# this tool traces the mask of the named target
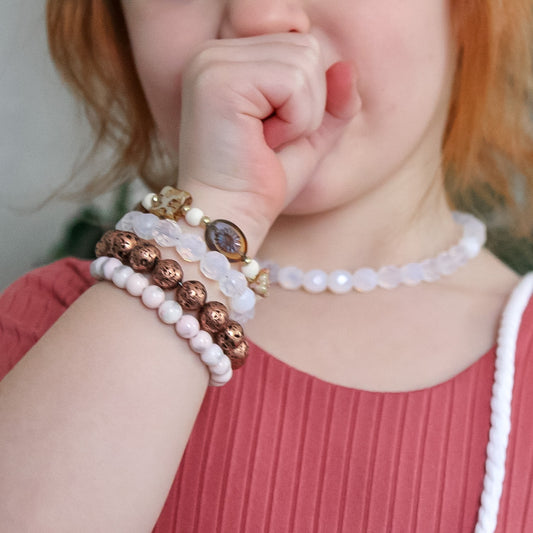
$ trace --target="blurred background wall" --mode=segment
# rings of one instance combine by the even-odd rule
[[[40,210],[36,206],[68,178],[80,149],[87,141],[87,128],[77,113],[74,103],[58,78],[48,57],[44,24],[45,0],[1,0],[0,6],[0,284],[1,289],[25,272],[44,261],[53,244],[57,241],[67,218],[79,207],[72,203],[53,201]]]

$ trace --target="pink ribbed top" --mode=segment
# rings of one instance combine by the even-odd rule
[[[472,532],[477,519],[486,455],[495,354],[494,348],[457,376],[432,388],[407,393],[375,393],[333,385],[296,370],[255,346],[247,363],[223,389],[209,388],[182,461],[154,532],[160,533],[181,532],[324,532]],[[30,273],[7,290],[0,300],[1,378],[72,302],[91,284],[87,263],[69,259]],[[507,469],[497,532],[533,532],[533,368],[531,348],[533,309],[531,302],[525,312],[518,345],[512,412],[512,426],[507,459]]]

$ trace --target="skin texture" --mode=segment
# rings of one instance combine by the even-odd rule
[[[196,204],[213,218],[230,218],[247,232],[251,251],[285,264],[328,269],[402,264],[432,256],[454,243],[459,233],[451,217],[440,175],[440,147],[448,109],[456,52],[450,33],[447,0],[128,0],[123,3],[138,72],[161,136],[180,156],[179,184],[192,193]],[[184,343],[137,302],[103,283],[81,296],[0,385],[0,437],[0,479],[0,521],[9,531],[130,532],[151,530],[163,504],[207,386],[207,371]],[[250,338],[290,365],[337,384],[374,390],[412,390],[444,381],[475,361],[494,341],[498,317],[516,276],[486,252],[455,275],[428,286],[343,296],[296,294],[276,290],[258,307],[256,320],[246,329]],[[198,279],[201,275],[192,265],[185,278]],[[210,299],[218,299],[211,286]]]

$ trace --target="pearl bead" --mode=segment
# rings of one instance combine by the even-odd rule
[[[254,308],[256,301],[255,294],[249,287],[239,296],[235,297],[231,299],[231,309],[237,313],[242,314],[246,313],[250,311]]]
[[[247,281],[245,276],[240,272],[234,270],[230,270],[219,282],[221,291],[226,297],[232,298],[241,295],[248,287]]]
[[[153,206],[153,202],[154,198],[157,198],[157,195],[153,193],[148,193],[143,199],[141,203],[142,207],[148,211],[150,211],[151,210]]]
[[[377,287],[378,282],[378,278],[377,274],[373,269],[367,268],[361,268],[354,273],[353,280],[353,284],[355,289],[360,292],[367,292],[371,291]]]
[[[112,281],[114,285],[121,289],[125,289],[127,281],[134,272],[132,268],[128,266],[124,265],[115,270],[112,277]]]
[[[129,294],[137,297],[141,296],[144,290],[148,285],[149,283],[145,276],[139,273],[136,273],[131,275],[128,279],[126,283],[126,289]]]
[[[209,333],[205,332],[207,331],[200,330],[197,335],[190,339],[189,343],[193,351],[200,354],[202,353],[214,343]]]
[[[165,300],[165,294],[163,290],[159,287],[154,285],[148,285],[143,291],[141,297],[143,304],[150,309],[157,309]]]
[[[176,250],[183,259],[188,262],[195,262],[200,260],[207,252],[207,247],[204,240],[200,236],[189,234],[182,234],[179,239],[179,244],[176,246]]]
[[[227,258],[219,252],[213,251],[208,251],[200,261],[200,270],[208,279],[217,280],[217,281],[221,279],[230,271],[231,267]]]
[[[101,256],[92,262],[90,268],[90,272],[92,277],[99,280],[104,279],[103,266],[108,261],[109,257],[105,256]]]
[[[194,227],[199,226],[204,216],[204,214],[202,210],[198,208],[194,207],[187,211],[185,218],[186,221],[189,225]]]
[[[172,325],[177,323],[179,319],[183,316],[183,311],[180,305],[175,301],[171,300],[167,300],[161,304],[158,310],[158,315],[161,320],[166,324]]]
[[[147,214],[141,213],[141,216],[137,218],[134,222],[134,226],[133,230],[137,236],[143,239],[152,239],[153,235],[153,230],[155,226],[159,221],[159,218],[155,215],[149,213]]]
[[[197,319],[191,315],[183,315],[176,324],[176,331],[180,337],[186,339],[190,339],[194,337],[199,333],[200,329],[199,323]]]
[[[260,269],[260,267],[259,263],[255,260],[251,260],[248,264],[246,264],[241,267],[241,271],[245,276],[248,279],[252,280],[256,278],[259,273]]]
[[[121,261],[115,258],[111,257],[104,263],[102,268],[103,272],[103,275],[106,280],[111,280],[113,275],[114,271],[122,265]]]
[[[203,363],[211,367],[219,363],[225,356],[222,350],[218,345],[213,343],[203,352],[201,354],[201,359]]]
[[[162,247],[174,247],[178,245],[180,236],[182,234],[182,230],[176,222],[172,220],[164,219],[157,222],[153,228],[152,234],[153,238],[158,245]]]
[[[350,291],[353,287],[353,280],[351,275],[349,271],[343,270],[336,270],[329,275],[328,280],[328,287],[330,291],[336,294],[344,294]]]
[[[280,268],[278,275],[278,281],[279,285],[285,289],[293,290],[297,290],[302,286],[304,274],[299,268],[290,266],[288,267]]]
[[[401,272],[399,268],[394,266],[387,266],[382,268],[378,272],[378,283],[380,287],[387,289],[392,289],[398,287],[401,282]]]

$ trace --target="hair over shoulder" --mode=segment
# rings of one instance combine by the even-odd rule
[[[450,0],[452,30],[457,41],[458,59],[447,126],[443,142],[442,163],[451,203],[474,210],[480,199],[484,208],[506,213],[509,224],[529,230],[533,218],[523,201],[533,191],[533,164],[531,104],[533,81],[531,45],[533,34],[533,0]],[[100,146],[110,143],[116,156],[108,172],[92,181],[85,189],[86,193],[97,194],[136,175],[156,189],[172,174],[172,160],[158,142],[153,121],[136,72],[119,0],[47,0],[47,17],[49,45],[52,57],[63,78],[81,100],[95,133],[94,153]],[[523,198],[516,197],[520,188]]]

